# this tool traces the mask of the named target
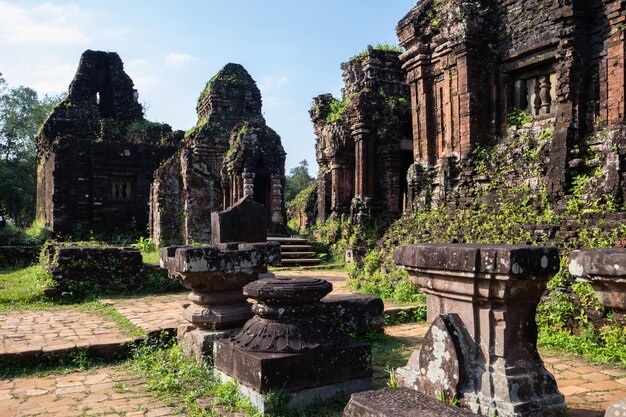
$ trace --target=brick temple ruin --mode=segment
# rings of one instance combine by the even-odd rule
[[[418,3],[398,24],[397,32],[403,53],[369,50],[342,66],[345,84],[342,102],[335,101],[330,95],[316,97],[311,114],[317,138],[316,150],[319,166],[317,211],[319,222],[352,212],[352,221],[358,223],[367,218],[354,218],[355,208],[372,206],[386,211],[393,217],[401,213],[432,208],[444,203],[451,207],[467,207],[476,199],[476,190],[499,188],[491,172],[478,172],[476,152],[482,147],[489,154],[494,141],[500,142],[501,153],[490,152],[504,169],[502,185],[528,187],[529,191],[545,190],[558,209],[563,209],[570,195],[574,179],[585,174],[590,177],[583,196],[590,201],[606,196],[618,203],[624,201],[626,186],[624,166],[626,150],[624,127],[625,110],[624,27],[626,2],[621,0],[568,1],[510,0],[425,0]],[[403,97],[409,90],[410,110],[406,113],[399,108],[385,114],[384,98],[394,94]],[[516,126],[511,115],[528,116]],[[405,123],[410,123],[412,132],[405,132]]]
[[[408,105],[409,91],[397,52],[378,50],[369,47],[365,52],[342,65],[344,84],[341,102],[328,94],[316,97],[310,113],[317,137],[316,156],[319,166],[317,204],[318,222],[348,213],[358,222],[384,211],[392,218],[401,215],[407,190],[406,171],[413,161],[410,120],[410,110]]]
[[[229,64],[210,80],[198,101],[198,124],[184,135],[182,131],[172,132],[170,125],[146,121],[133,82],[125,72],[120,58],[116,53],[87,50],[83,53],[76,75],[69,88],[68,97],[57,105],[42,127],[37,142],[38,171],[37,176],[37,214],[57,236],[82,238],[90,233],[101,234],[137,232],[142,233],[150,226],[152,236],[157,243],[168,244],[211,241],[211,213],[229,207],[248,194],[267,208],[268,230],[280,231],[285,223],[283,194],[285,153],[278,135],[267,126],[261,112],[261,94],[254,81],[241,65]]]
[[[77,72],[69,88],[68,96],[53,111],[41,128],[37,141],[37,218],[42,219],[57,236],[85,236],[88,232],[101,233],[145,231],[148,225],[148,197],[154,171],[162,161],[173,154],[180,134],[174,133],[168,125],[146,121],[133,82],[124,71],[122,61],[116,53],[87,50],[82,54]]]
[[[261,109],[261,94],[255,82],[240,64],[227,64],[207,84],[197,102],[198,124],[188,132],[175,155],[165,162],[156,173],[151,196],[151,231],[153,240],[161,245],[166,245],[195,242],[206,243],[211,242],[211,212],[220,211],[233,205],[240,199],[248,195],[253,195],[254,199],[266,207],[269,230],[276,231],[282,229],[285,221],[283,189],[285,180],[284,169],[286,155],[278,135],[266,125]]]
[[[411,92],[414,164],[409,171],[409,202],[412,209],[428,208],[440,201],[462,205],[473,198],[471,191],[481,179],[466,167],[473,150],[493,137],[507,138],[513,136],[508,118],[515,110],[533,116],[525,134],[539,136],[541,132],[550,132],[550,139],[541,153],[538,181],[520,172],[509,173],[532,188],[543,187],[556,202],[568,193],[572,178],[579,173],[599,169],[602,173],[592,188],[623,202],[626,183],[622,166],[625,151],[623,126],[625,97],[624,62],[625,47],[623,30],[626,2],[618,0],[568,1],[538,1],[518,0],[496,1],[426,0],[419,3],[400,21],[397,30],[401,46],[407,50],[400,56]]]

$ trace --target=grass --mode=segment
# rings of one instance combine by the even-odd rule
[[[219,383],[213,375],[213,370],[210,364],[199,364],[184,355],[180,347],[171,340],[164,339],[143,344],[135,351],[132,359],[127,364],[133,373],[144,380],[148,389],[156,393],[159,398],[178,412],[191,417],[213,416],[212,410],[203,410],[198,403],[197,399],[207,399],[216,408],[242,412],[249,416],[259,416],[258,412],[248,401],[239,394],[235,383]],[[387,386],[389,378],[388,369],[405,365],[413,347],[401,340],[381,333],[371,333],[364,336],[364,340],[372,344],[372,362],[377,387]],[[289,412],[279,407],[286,400],[283,392],[276,392],[274,396],[278,408],[266,414],[267,417],[340,417],[349,398],[344,395],[338,395],[330,400],[313,404],[303,409]]]
[[[36,302],[44,298],[43,289],[54,284],[48,273],[39,265],[29,267],[18,269],[13,268],[0,270],[0,304],[20,304]]]
[[[13,378],[37,378],[52,375],[66,375],[74,372],[93,371],[99,368],[119,364],[121,359],[107,361],[101,358],[90,355],[87,348],[72,351],[65,355],[61,356],[48,354],[44,354],[38,358],[36,363],[28,365],[0,360],[0,380],[5,380]]]
[[[116,323],[121,330],[129,336],[134,337],[141,337],[145,336],[145,332],[131,322],[124,316],[117,311],[113,306],[97,301],[93,301],[76,305],[78,310],[93,314]]]
[[[160,266],[160,253],[157,249],[153,251],[148,251],[146,252],[142,251],[141,253],[144,265],[145,264]]]

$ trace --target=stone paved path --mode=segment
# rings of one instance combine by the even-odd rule
[[[63,308],[46,311],[15,311],[0,315],[0,355],[19,353],[27,355],[32,355],[38,353],[47,353],[88,346],[96,344],[105,344],[125,342],[131,340],[119,328],[115,322],[103,318],[91,313]]]
[[[8,380],[0,380],[0,417],[20,417],[25,416],[58,417],[91,416],[110,417],[114,416],[137,417],[183,417],[145,390],[142,384],[120,368],[99,368],[89,372],[79,372],[61,376],[52,376],[36,378],[19,378]]]
[[[111,305],[121,314],[138,327],[148,333],[156,332],[165,329],[176,329],[183,320],[181,312],[183,305],[190,303],[187,299],[188,292],[179,293],[155,296],[148,296],[137,298],[105,299],[99,301]]]
[[[555,376],[559,389],[566,399],[570,412],[570,417],[602,417],[608,406],[626,397],[626,369],[615,368],[607,366],[591,364],[575,356],[542,349],[540,353],[547,369]],[[408,324],[388,327],[385,329],[386,333],[392,336],[401,338],[410,344],[419,347],[429,326],[425,324]]]

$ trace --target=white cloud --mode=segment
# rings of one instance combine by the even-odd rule
[[[277,88],[288,84],[289,80],[286,76],[264,76],[258,86],[262,93],[265,94],[269,93]]]
[[[67,91],[76,71],[76,64],[52,64],[42,65],[32,69],[32,78],[37,81],[29,85],[40,94],[56,94]]]
[[[104,36],[112,39],[121,40],[125,39],[130,31],[129,29],[125,28],[119,28],[115,29],[108,29],[103,32]]]
[[[182,53],[172,52],[165,56],[165,60],[170,66],[174,66],[176,67],[181,66],[188,63],[196,60],[197,58],[187,53]]]
[[[69,4],[57,5],[47,2],[29,8],[11,4],[5,1],[0,1],[0,40],[11,43],[24,44],[64,45],[73,44],[83,44],[91,41],[90,37],[80,28],[76,24],[76,22],[84,21],[85,14],[78,6]]]
[[[138,58],[127,61],[124,65],[126,71],[133,81],[137,90],[141,93],[142,90],[146,90],[155,85],[159,84],[160,80],[159,77],[154,74],[153,67],[148,59],[142,58]]]

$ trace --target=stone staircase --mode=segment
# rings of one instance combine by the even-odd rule
[[[320,263],[320,259],[316,257],[316,253],[306,238],[298,237],[267,237],[268,242],[278,242],[281,246],[281,250],[282,266],[286,267],[293,266],[316,265]]]

